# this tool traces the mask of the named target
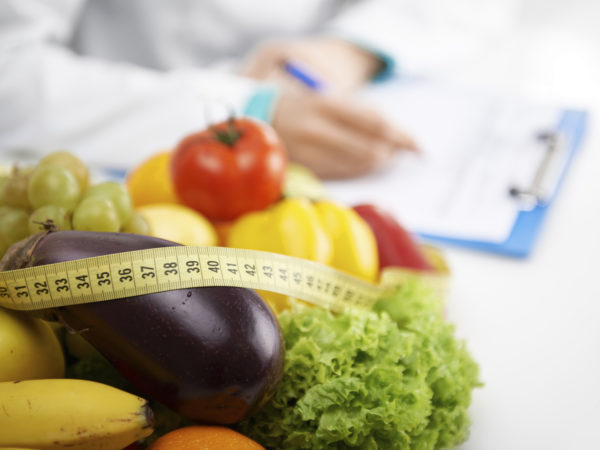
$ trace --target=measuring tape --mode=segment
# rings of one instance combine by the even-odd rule
[[[327,266],[303,259],[260,251],[221,247],[201,247],[175,246],[125,252],[9,271],[0,272],[0,306],[18,310],[34,310],[125,298],[133,296],[180,289],[221,286],[240,287],[270,291],[298,298],[336,311],[349,307],[369,308],[378,300],[393,293],[402,281],[401,277],[387,277],[388,282],[378,285],[368,283]]]

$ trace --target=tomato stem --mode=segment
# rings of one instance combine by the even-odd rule
[[[225,130],[213,129],[216,139],[220,142],[228,146],[232,147],[241,136],[241,132],[236,128],[235,123],[234,116],[232,115],[228,118],[227,127]]]

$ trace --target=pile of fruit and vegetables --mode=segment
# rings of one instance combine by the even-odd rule
[[[30,167],[14,165],[0,174],[0,272],[129,251],[179,246],[223,246],[282,254],[317,262],[373,284],[396,280],[396,286],[369,308],[346,307],[334,311],[290,295],[230,286],[176,289],[155,293],[133,292],[128,298],[65,305],[25,312],[0,307],[0,448],[43,449],[182,449],[186,448],[287,449],[433,449],[454,447],[467,440],[470,422],[468,411],[472,390],[479,385],[478,367],[445,318],[443,282],[449,275],[439,252],[418,242],[393,216],[373,205],[343,205],[329,199],[322,184],[304,167],[288,162],[284,147],[270,126],[246,119],[231,119],[182,139],[173,150],[160,152],[135,167],[123,182],[103,181],[66,150],[51,153]],[[52,286],[39,282],[32,287],[39,295],[111,283],[100,269],[92,275],[52,278]],[[182,269],[167,262],[163,270],[198,270],[192,263]],[[7,287],[0,285],[0,299],[9,297]],[[132,272],[123,269],[118,276],[132,279]],[[157,268],[147,268],[146,276],[155,277]]]

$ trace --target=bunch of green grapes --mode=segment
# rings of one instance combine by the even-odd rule
[[[79,158],[65,151],[57,151],[46,156],[33,167],[14,167],[10,173],[0,175],[0,257],[14,243],[32,234],[51,229],[117,232],[121,231],[142,234],[148,234],[148,225],[141,216],[135,214],[129,193],[124,185],[111,181],[90,185],[88,168]]]

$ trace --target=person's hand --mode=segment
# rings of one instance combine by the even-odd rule
[[[297,40],[283,40],[266,43],[258,47],[249,55],[241,69],[241,75],[253,78],[288,83],[299,83],[284,72],[283,66],[286,61],[293,61],[309,68],[333,90],[350,90],[355,89],[373,77],[381,68],[382,61],[373,54],[355,45],[341,39],[331,38],[308,38]]]
[[[335,94],[356,89],[373,77],[381,68],[381,61],[375,55],[341,39],[329,38],[312,38],[292,41],[278,41],[266,44],[255,50],[246,61],[241,73],[246,76],[277,82],[281,88],[281,94],[274,112],[273,125],[283,139],[291,158],[309,167],[321,178],[349,178],[365,174],[385,165],[398,149],[417,151],[416,144],[409,136],[394,127],[378,113],[349,98]],[[314,93],[284,71],[284,64],[287,60],[310,68],[327,86],[326,92]]]
[[[273,118],[273,125],[285,143],[291,159],[305,165],[314,171],[319,177],[328,179],[353,177],[365,174],[385,165],[398,149],[417,151],[416,145],[410,137],[394,127],[378,113],[355,102],[348,98],[299,90],[283,90],[276,105]]]

